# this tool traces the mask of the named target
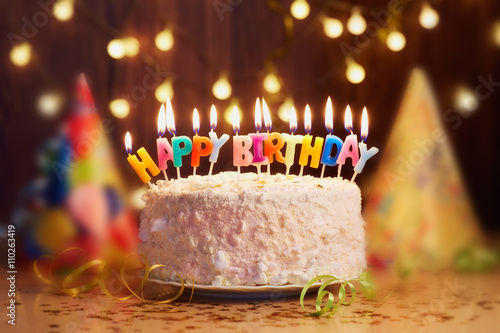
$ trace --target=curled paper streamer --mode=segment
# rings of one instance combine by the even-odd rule
[[[144,286],[151,272],[155,269],[162,267],[168,267],[165,265],[157,264],[150,266],[149,262],[145,256],[139,253],[132,253],[127,255],[123,260],[120,267],[120,273],[121,281],[130,293],[128,296],[118,298],[111,294],[105,284],[106,278],[109,274],[110,264],[101,259],[95,259],[88,262],[75,269],[66,275],[59,286],[53,279],[53,268],[54,264],[61,255],[70,251],[80,251],[86,255],[86,251],[78,247],[72,247],[62,251],[55,256],[51,255],[43,255],[36,259],[33,264],[34,271],[37,277],[46,284],[56,286],[62,291],[68,294],[73,295],[90,290],[99,285],[100,289],[105,295],[118,301],[128,300],[135,297],[145,303],[156,304],[164,304],[172,302],[179,298],[183,294],[185,287],[184,281],[178,272],[174,270],[178,276],[181,282],[181,286],[178,293],[174,296],[166,300],[160,301],[155,301],[147,300],[144,296]],[[125,278],[125,273],[126,261],[133,255],[138,255],[143,259],[145,267],[145,273],[139,286],[134,292]],[[97,276],[90,281],[76,287],[68,288],[71,282],[82,276],[83,273],[93,267],[98,267],[98,271]],[[44,276],[41,272],[38,266],[38,261],[42,259],[51,259],[48,277]],[[194,292],[194,279],[192,279],[193,283],[190,297],[188,302],[185,306],[189,305],[192,299]],[[178,311],[183,307],[169,311],[168,312]]]
[[[315,316],[321,316],[326,314],[329,317],[335,314],[335,313],[341,305],[350,305],[354,303],[356,299],[356,289],[354,285],[351,281],[342,281],[331,275],[320,275],[309,281],[304,287],[300,295],[300,305],[305,311],[304,300],[305,296],[310,287],[320,280],[323,280],[322,284],[318,290],[318,292],[315,304],[316,312],[309,312],[310,315]],[[360,278],[352,281],[358,281],[361,287],[361,290],[366,297],[372,300],[375,298],[375,292],[372,280],[370,274],[364,271],[360,276]],[[337,302],[335,302],[335,294],[325,289],[330,285],[338,282],[340,285],[337,297]],[[347,294],[346,289],[347,285],[351,291],[351,298],[348,302],[346,299]],[[323,308],[322,306],[323,300],[326,295],[328,298]]]

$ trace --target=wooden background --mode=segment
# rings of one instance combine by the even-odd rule
[[[37,112],[35,105],[36,98],[44,89],[52,87],[69,87],[76,74],[85,72],[101,116],[112,120],[116,127],[109,136],[124,176],[137,187],[138,181],[124,158],[123,135],[128,129],[132,132],[136,148],[143,145],[151,152],[155,152],[156,118],[159,106],[152,89],[134,105],[129,116],[123,120],[113,118],[107,106],[111,99],[129,95],[148,73],[147,66],[157,64],[174,79],[174,106],[178,133],[192,135],[191,111],[196,106],[201,114],[202,124],[201,133],[208,132],[209,106],[214,102],[219,110],[219,132],[232,133],[231,126],[222,120],[222,112],[230,102],[215,100],[210,89],[221,71],[229,72],[234,97],[238,97],[244,114],[242,133],[253,131],[253,109],[256,96],[265,96],[275,113],[284,95],[272,97],[265,94],[261,85],[264,60],[269,53],[282,45],[284,36],[282,17],[268,8],[264,0],[231,0],[235,5],[221,16],[216,11],[213,0],[142,1],[134,0],[77,0],[75,15],[69,22],[60,22],[51,17],[30,40],[36,53],[34,62],[24,68],[14,67],[7,58],[11,45],[7,37],[9,32],[21,33],[24,17],[32,22],[33,15],[44,9],[35,1],[14,1],[0,1],[1,64],[0,69],[0,221],[9,222],[11,209],[22,186],[37,175],[36,152],[41,142],[57,133],[64,118],[64,113],[54,119],[46,119]],[[289,52],[275,63],[284,82],[283,91],[293,96],[299,115],[299,130],[302,130],[302,114],[305,104],[309,103],[313,111],[313,134],[324,136],[323,115],[326,98],[331,95],[336,110],[335,131],[342,134],[343,110],[348,103],[352,106],[355,120],[359,120],[364,104],[368,107],[370,115],[370,145],[383,147],[388,136],[410,71],[415,66],[426,67],[434,84],[443,113],[453,107],[452,91],[460,83],[474,88],[478,83],[478,76],[486,77],[491,74],[494,81],[500,81],[499,49],[491,41],[490,30],[495,19],[500,19],[500,4],[493,0],[444,0],[433,3],[440,13],[441,22],[435,30],[427,31],[418,25],[419,1],[409,1],[403,12],[402,29],[407,38],[407,45],[401,53],[392,52],[375,37],[356,59],[366,70],[366,79],[359,85],[350,84],[345,77],[345,61],[339,46],[341,42],[353,44],[353,37],[346,32],[336,41],[325,37],[318,17],[324,13],[345,21],[349,13],[330,8],[332,1],[311,0],[311,15],[304,21],[294,20],[294,36]],[[500,92],[493,92],[470,117],[462,118],[462,124],[456,129],[446,125],[475,205],[486,228],[498,230],[497,192],[500,185],[497,134],[499,123]],[[108,42],[118,34],[134,36],[140,41],[141,56],[114,60],[106,52]],[[166,53],[156,50],[153,37],[167,25],[173,23],[175,40],[174,48]],[[378,164],[372,161],[359,179],[365,193],[369,190],[370,179]],[[356,1],[357,4],[383,9],[387,1]],[[232,156],[229,152],[222,155],[217,170],[226,169]],[[287,124],[282,124],[275,118],[274,128],[286,128]],[[208,161],[199,168],[201,173],[207,173]],[[281,0],[287,8],[292,1]],[[185,168],[182,172],[186,175],[192,170]],[[365,15],[368,22],[374,19],[369,15]]]

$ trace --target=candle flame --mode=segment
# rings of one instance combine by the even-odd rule
[[[352,113],[349,105],[348,104],[346,108],[345,115],[344,126],[346,130],[352,133],[353,129]]]
[[[197,109],[195,108],[193,112],[193,132],[197,135],[199,133],[200,123],[199,114]]]
[[[210,127],[211,131],[215,130],[217,126],[217,113],[216,109],[214,105],[212,105],[210,115]]]
[[[258,133],[261,130],[262,126],[262,116],[260,102],[259,98],[256,99],[255,112],[255,122],[254,120],[255,125],[255,129]]]
[[[165,108],[164,104],[162,104],[159,111],[157,125],[157,132],[159,137],[161,137],[165,134],[166,128],[165,109]]]
[[[333,108],[332,101],[330,97],[328,97],[325,112],[325,126],[329,134],[332,134],[333,132]]]
[[[170,134],[175,136],[176,132],[173,110],[171,103],[170,98],[167,98],[166,114],[166,118],[167,128]]]
[[[264,123],[267,131],[271,131],[272,127],[272,121],[269,109],[266,102],[265,101],[263,97],[262,102],[262,106],[264,119]]]
[[[364,107],[363,110],[362,114],[361,127],[361,139],[363,142],[366,141],[368,134],[368,116],[366,107]]]
[[[240,129],[240,115],[237,106],[235,106],[233,107],[232,116],[232,124],[233,130],[237,135]]]
[[[306,133],[309,134],[311,133],[311,111],[309,105],[306,105],[305,111],[305,115],[304,126]]]
[[[125,136],[125,147],[127,154],[131,154],[132,150],[132,140],[131,135],[129,131],[128,130]]]
[[[289,124],[290,128],[290,132],[293,133],[297,130],[297,117],[296,112],[294,107],[292,105],[290,112]]]

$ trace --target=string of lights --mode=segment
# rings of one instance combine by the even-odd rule
[[[294,41],[294,20],[305,20],[311,13],[310,3],[319,4],[324,8],[311,21],[319,21],[326,36],[334,40],[347,33],[354,37],[363,35],[367,29],[367,22],[365,16],[375,10],[384,9],[380,7],[357,6],[345,1],[293,0],[287,9],[275,0],[267,0],[267,6],[282,17],[285,33],[283,44],[270,52],[263,62],[262,75],[250,76],[252,80],[260,80],[265,91],[271,96],[279,96],[273,100],[282,100],[282,105],[277,112],[281,120],[287,121],[287,107],[294,105],[291,92],[282,91],[282,82],[275,63],[289,52]],[[135,37],[122,35],[120,31],[113,27],[103,19],[93,16],[91,21],[111,37],[107,47],[107,52],[110,57],[117,60],[127,57],[138,57],[147,64],[160,64],[146,50],[142,49],[140,43]],[[403,50],[406,44],[406,38],[401,29],[401,22],[403,18],[403,11],[389,11],[385,23],[378,30],[379,40],[384,41],[390,51],[397,52]],[[227,100],[231,98],[227,112],[231,112],[233,106],[238,104],[238,100],[232,96],[231,81],[237,78],[223,69],[211,68],[220,74],[210,89],[201,87],[203,91],[211,91],[214,97],[220,100]],[[191,39],[181,27],[168,23],[154,37],[154,43],[157,49],[163,52],[170,52],[175,46],[177,37],[182,36],[183,41]],[[52,7],[52,15],[61,22],[68,22],[75,14],[75,9],[83,11],[89,16],[89,10],[78,0],[56,0]],[[10,60],[16,67],[23,67],[33,62],[34,52],[32,44],[28,41],[23,41],[14,45],[10,51]],[[439,24],[439,15],[436,9],[427,1],[411,3],[411,6],[420,6],[419,22],[423,29],[433,29]],[[351,55],[346,55],[344,63],[340,62],[340,66],[345,66],[345,77],[349,83],[358,84],[364,81],[366,74],[364,67]],[[39,97],[39,107],[42,113],[48,116],[57,115],[57,109],[61,106],[59,93],[49,92]],[[174,83],[181,79],[174,74],[157,86],[154,93],[156,99],[163,104],[167,98],[173,99],[174,94]],[[130,108],[129,102],[123,98],[115,98],[109,104],[112,114],[119,118],[124,118],[129,114]],[[345,22],[334,16],[335,12],[349,13],[349,17]],[[495,41],[500,45],[500,24],[496,23]],[[202,51],[192,47],[202,57],[206,57]],[[207,58],[206,63],[213,68],[213,63]]]

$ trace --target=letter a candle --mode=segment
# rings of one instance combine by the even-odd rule
[[[347,136],[338,157],[337,161],[338,165],[338,170],[337,177],[340,177],[341,173],[341,168],[345,163],[347,158],[350,157],[352,160],[352,165],[355,166],[359,159],[358,151],[357,146],[358,141],[357,140],[357,135],[353,134],[352,114],[349,105],[348,105],[345,112],[345,117],[344,126],[347,131],[351,133],[351,134]]]

